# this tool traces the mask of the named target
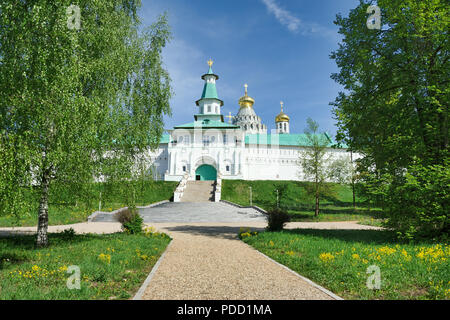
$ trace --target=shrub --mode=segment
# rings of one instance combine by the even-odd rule
[[[266,229],[269,231],[281,231],[284,227],[286,223],[290,221],[290,217],[287,213],[287,212],[281,209],[277,208],[273,209],[272,209],[267,212],[267,219],[268,225]]]
[[[138,213],[136,208],[127,208],[116,213],[116,217],[118,221],[122,224],[122,229],[129,234],[137,234],[142,233],[143,229],[143,221],[142,217]]]
[[[63,239],[70,240],[74,238],[76,234],[75,230],[73,228],[69,228],[64,230],[60,233]]]
[[[450,202],[450,170],[449,166],[432,165],[425,166],[421,165],[416,165],[409,168],[404,177],[393,182],[390,189],[387,199],[388,213],[389,217],[386,226],[395,230],[399,238],[410,240],[423,238],[447,240],[449,236],[450,226],[448,214],[448,205]]]

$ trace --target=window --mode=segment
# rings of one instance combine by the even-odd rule
[[[223,143],[226,144],[228,143],[228,137],[225,133],[225,135],[223,135]]]
[[[211,112],[211,106],[208,106],[207,111],[210,112]]]
[[[185,144],[189,144],[190,138],[189,134],[188,136],[187,134],[184,138]]]
[[[178,138],[178,142],[181,143],[183,142],[183,136],[179,136]]]
[[[230,167],[228,164],[226,167],[226,171],[229,172],[230,171]]]
[[[186,172],[186,166],[183,166],[182,169],[183,172]]]
[[[219,113],[218,108],[218,106],[216,106],[216,114],[218,114]]]
[[[210,140],[209,136],[203,136],[203,146],[209,146],[210,142]]]

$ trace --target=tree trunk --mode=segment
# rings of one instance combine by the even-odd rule
[[[315,213],[315,217],[318,217],[319,213],[319,190],[318,183],[316,183],[316,192],[315,199],[316,197]]]
[[[353,207],[355,211],[356,209],[356,205],[355,188],[355,179],[354,175],[353,158],[353,153],[351,149],[350,157],[351,155],[352,172],[351,170],[352,176],[352,189],[353,203]]]
[[[352,186],[353,202],[353,207],[355,211],[356,209],[356,204],[355,189],[355,184],[353,180],[352,182]]]
[[[316,200],[315,213],[315,217],[318,217],[319,213],[319,197],[320,196],[316,195]]]
[[[48,232],[47,234],[48,226],[48,196],[49,178],[49,174],[45,171],[42,177],[42,185],[41,196],[38,215],[38,225],[36,243],[36,247],[47,247],[49,243],[48,240]]]

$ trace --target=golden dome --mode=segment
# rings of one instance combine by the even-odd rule
[[[275,121],[276,123],[281,122],[289,122],[290,120],[289,116],[284,113],[283,110],[283,102],[280,102],[281,106],[281,111],[276,117]]]
[[[239,99],[239,102],[238,102],[241,108],[247,107],[251,107],[254,105],[255,101],[254,99],[249,96],[248,97],[247,91],[248,85],[246,84],[244,85],[245,89],[245,95]]]

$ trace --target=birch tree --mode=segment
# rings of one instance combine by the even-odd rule
[[[137,0],[79,1],[74,6],[71,1],[50,1],[46,0],[26,1],[2,0],[0,4],[0,148],[4,153],[0,158],[0,196],[2,213],[10,213],[18,208],[23,200],[20,191],[33,185],[38,194],[38,220],[36,246],[48,246],[48,215],[49,189],[52,184],[58,184],[70,189],[84,183],[92,183],[95,177],[102,176],[105,180],[130,178],[132,165],[139,154],[150,148],[155,148],[163,131],[163,115],[170,113],[169,100],[171,96],[170,77],[162,65],[162,50],[170,38],[170,32],[166,16],[162,15],[151,27],[143,29],[138,14],[141,2]]]

